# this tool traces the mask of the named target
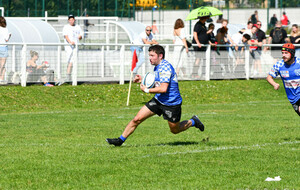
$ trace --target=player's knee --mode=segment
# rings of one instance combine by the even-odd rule
[[[141,118],[137,116],[135,116],[133,120],[134,123],[139,124],[142,122]]]
[[[170,132],[174,134],[178,134],[180,131],[176,128],[171,128],[170,126]]]

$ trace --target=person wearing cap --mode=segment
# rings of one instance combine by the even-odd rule
[[[74,58],[74,54],[77,50],[76,48],[76,44],[82,39],[83,33],[83,32],[80,26],[75,24],[75,19],[74,15],[70,15],[69,14],[68,19],[69,24],[65,25],[63,29],[63,34],[65,43],[69,44],[65,46],[65,50],[67,55],[67,60],[68,64],[67,69],[67,80],[71,80],[72,66],[73,66]]]
[[[274,81],[274,77],[275,79],[279,74],[281,78],[287,95],[288,99],[292,105],[296,113],[300,116],[300,58],[295,57],[295,46],[291,43],[285,43],[282,47],[282,60],[277,62],[278,63],[274,64],[269,73],[266,80],[273,86],[275,90],[279,89],[280,85]]]
[[[201,59],[203,59],[203,56],[206,50],[206,46],[205,48],[202,44],[207,45],[205,44],[209,44],[209,35],[206,33],[208,32],[207,28],[205,24],[206,20],[211,16],[206,16],[204,17],[199,17],[199,21],[195,24],[193,31],[193,37],[192,44],[194,44],[193,48],[195,52],[195,62],[193,66],[193,70],[192,75],[193,78],[200,79],[200,77],[198,74],[199,68],[201,68]]]

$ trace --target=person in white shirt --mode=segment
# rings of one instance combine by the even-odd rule
[[[143,45],[146,44],[152,45],[154,44],[158,44],[158,43],[154,38],[152,33],[151,32],[152,30],[150,26],[147,26],[145,30],[145,32],[140,33],[140,34],[135,40],[134,38],[133,44],[136,46],[131,46],[130,48],[133,54],[135,49],[136,50],[137,58],[138,56],[138,61],[135,68],[134,67],[133,73],[136,74],[137,74],[137,71],[145,61],[145,58],[143,50]]]
[[[67,80],[71,80],[72,66],[74,65],[72,65],[74,61],[74,53],[78,51],[76,48],[76,44],[82,39],[83,33],[83,32],[80,26],[75,24],[75,19],[74,15],[70,15],[69,14],[68,19],[69,24],[65,25],[63,29],[63,34],[65,43],[69,44],[65,46],[65,50],[67,55],[67,60],[68,64],[67,69]]]
[[[174,46],[174,57],[173,55],[174,61],[173,59],[174,64],[175,65],[173,65],[176,70],[177,75],[179,75],[179,72],[181,69],[184,76],[186,74],[184,68],[182,67],[183,63],[183,60],[186,59],[187,53],[189,52],[186,40],[186,37],[184,29],[184,23],[182,19],[177,19],[174,26],[173,37],[173,44],[177,45],[181,45],[179,46]]]
[[[250,21],[248,21],[246,30],[245,30],[243,34],[248,34],[252,39],[252,30],[251,32],[253,25],[254,24]]]
[[[11,36],[11,35],[6,27],[6,21],[4,17],[0,17],[0,80],[1,84],[3,82],[6,70],[5,66],[6,62],[6,58],[8,57],[8,49],[7,45],[4,44],[7,42],[8,42]]]

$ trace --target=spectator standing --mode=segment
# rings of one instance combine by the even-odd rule
[[[175,46],[174,49],[174,57],[173,55],[174,60],[174,64],[176,71],[177,75],[179,75],[180,68],[183,73],[183,75],[185,75],[185,71],[183,67],[182,66],[184,58],[186,57],[188,52],[189,52],[186,40],[186,37],[184,29],[184,22],[181,20],[183,19],[177,19],[174,26],[173,37],[173,43],[179,46]]]
[[[223,20],[223,15],[219,15],[218,19],[217,19],[216,23],[222,23],[224,19]]]
[[[276,24],[278,20],[275,13],[274,15],[273,13],[273,15],[270,20],[270,26],[271,28],[275,27]]]
[[[70,81],[72,77],[71,77],[74,59],[74,54],[78,52],[78,48],[77,50],[76,45],[82,38],[83,34],[83,32],[80,26],[75,24],[75,19],[74,15],[70,15],[69,14],[68,19],[69,24],[65,25],[63,29],[64,42],[68,44],[65,46],[65,50],[67,55],[67,64],[68,62],[67,71],[67,81]]]
[[[145,28],[145,32],[140,33],[138,37],[135,40],[134,38],[133,44],[136,46],[131,46],[130,48],[132,52],[133,55],[134,51],[135,50],[136,50],[137,58],[138,56],[138,61],[135,68],[134,67],[133,73],[136,74],[138,70],[145,61],[145,57],[143,49],[143,45],[146,44],[153,45],[158,43],[154,38],[153,33],[152,35],[152,30],[150,26],[148,26]]]
[[[195,24],[193,32],[193,38],[192,43],[197,45],[198,46],[193,46],[195,53],[196,59],[193,68],[192,77],[198,79],[201,77],[198,74],[198,70],[199,72],[201,58],[203,57],[203,53],[206,51],[206,47],[203,47],[202,44],[206,44],[205,45],[209,43],[209,37],[207,34],[207,28],[205,25],[206,20],[210,17],[208,16],[204,17],[200,17],[198,22]]]
[[[90,26],[94,26],[94,24],[90,23],[88,19],[88,16],[90,15],[86,14],[86,19],[84,19],[84,38],[86,39],[88,36],[88,27]]]
[[[253,14],[249,17],[248,21],[250,21],[254,24],[256,24],[259,19],[258,16],[258,12],[259,11],[255,10],[254,14]]]
[[[217,43],[215,35],[213,31],[214,31],[215,27],[216,26],[212,23],[210,23],[208,27],[207,35],[209,36],[209,42],[211,46],[211,57],[213,65],[216,65],[217,61],[216,63],[216,45]],[[214,72],[212,69],[210,74],[213,75],[214,73]]]
[[[289,39],[291,43],[300,45],[300,31],[297,24],[293,24],[292,27],[292,28]],[[295,47],[295,56],[298,58],[300,58],[300,47]]]
[[[211,45],[215,44],[216,40],[216,38],[213,31],[214,31],[215,27],[216,26],[212,23],[210,23],[208,27],[208,29],[207,33],[209,37],[209,42]]]
[[[283,14],[281,18],[281,21],[282,27],[288,27],[289,23],[288,16],[287,18],[286,12],[283,12]]]
[[[262,50],[262,45],[266,44],[266,37],[265,32],[261,30],[262,24],[261,20],[260,22],[259,20],[256,25],[258,30],[257,31],[256,35],[258,42],[258,47],[259,45],[258,50],[262,51],[260,50]],[[266,50],[266,47],[263,48]]]
[[[256,24],[254,24],[252,28],[252,35],[251,40],[247,43],[251,45],[250,48],[250,52],[252,59],[253,57],[254,62],[253,75],[256,75],[262,73],[261,66],[260,58],[261,56],[261,47],[260,49],[259,44],[263,44],[261,43],[263,42],[259,43],[258,40],[258,35],[257,37],[258,29],[258,25]],[[259,22],[258,20],[257,24]],[[261,36],[261,33],[260,34]]]
[[[270,35],[268,39],[268,44],[284,44],[286,42],[287,38],[287,31],[282,28],[281,21],[277,21],[275,28],[270,31]],[[281,50],[281,46],[276,46],[278,47],[274,47],[270,48],[272,49],[271,53],[273,58],[275,59],[280,56],[278,50]]]
[[[224,47],[220,46],[222,47],[217,47],[217,52],[219,56],[219,62],[221,69],[222,76],[225,76],[226,72],[226,70],[225,66],[227,66],[229,71],[228,60],[228,54],[227,47]],[[216,37],[217,43],[219,45],[224,45],[228,44],[228,38],[227,40],[226,36],[228,29],[227,27],[223,27],[219,29],[218,30]]]
[[[227,26],[228,24],[228,20],[224,19],[222,23],[222,27],[217,30],[217,37],[216,35],[217,43],[220,44],[224,44],[222,45],[230,44],[230,46],[236,46],[235,42],[233,41],[231,37],[228,33],[228,29],[229,30]],[[224,65],[227,67],[228,67],[228,72],[232,71],[234,71],[230,69],[230,67],[229,62],[227,58],[227,54],[228,54],[230,58],[234,58],[234,56],[231,48],[225,47],[221,47],[219,48],[220,52],[220,58],[221,66]],[[224,76],[225,68],[223,74]]]
[[[217,35],[219,33],[222,28],[226,28],[227,29],[222,31],[226,31],[225,38],[226,36],[228,43],[229,41],[231,45],[235,45],[235,44],[231,37],[228,33],[228,29],[227,24],[228,26],[228,20],[224,19],[222,23],[222,27],[217,30]]]
[[[5,45],[9,40],[11,36],[11,35],[6,27],[6,21],[4,17],[0,17],[0,52],[0,84],[3,83],[4,83],[4,78],[6,70],[5,66],[6,64],[6,60],[8,56],[8,49],[7,45]]]

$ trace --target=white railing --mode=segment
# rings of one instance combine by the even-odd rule
[[[38,66],[43,61],[48,61],[50,65],[49,69],[53,71],[54,75],[49,82],[53,82],[63,80],[75,86],[80,82],[119,82],[120,85],[130,80],[130,73],[132,58],[132,53],[130,49],[131,44],[104,44],[96,43],[80,44],[76,45],[79,50],[74,56],[72,78],[70,81],[66,81],[67,60],[64,48],[65,44],[61,43],[36,44],[8,43],[9,51],[9,56],[6,62],[6,73],[5,80],[7,84],[16,83],[25,86],[31,83],[41,83],[40,76],[34,81],[29,81],[26,64],[30,58],[30,49],[39,53]],[[250,50],[247,47],[243,53],[232,51],[231,48],[228,50],[219,51],[207,45],[207,50],[203,52],[196,52],[191,48],[187,55],[184,50],[180,57],[180,51],[175,51],[173,44],[161,44],[165,49],[165,57],[174,67],[178,72],[178,80],[199,80],[226,79],[235,79],[264,78],[276,60],[281,58],[281,50],[263,51],[255,53],[256,58],[254,59]],[[138,73],[143,75],[148,71],[154,70],[149,62],[147,50],[149,46],[144,45],[145,62],[139,70]],[[20,81],[10,78],[17,73],[20,77]],[[194,64],[199,56],[199,65]],[[277,45],[267,45],[274,47]],[[221,47],[230,47],[224,45]],[[241,44],[240,47],[245,47]]]

